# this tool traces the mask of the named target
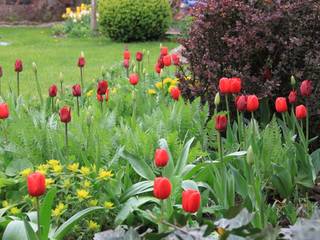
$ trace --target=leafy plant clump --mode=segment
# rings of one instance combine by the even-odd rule
[[[138,0],[102,0],[99,4],[99,12],[101,20],[100,24],[103,32],[105,32],[111,39],[119,41],[131,41],[142,40],[157,39],[164,35],[170,24],[171,20],[171,7],[167,0],[146,0],[142,1]]]

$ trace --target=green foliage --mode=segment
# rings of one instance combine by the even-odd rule
[[[137,0],[101,0],[99,3],[99,9],[101,30],[106,33],[111,39],[119,41],[129,41],[144,40],[157,39],[164,35],[165,32],[168,28],[171,21],[171,9],[167,0],[143,0],[145,1]]]

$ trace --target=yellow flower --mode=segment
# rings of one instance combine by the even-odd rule
[[[63,186],[65,188],[70,188],[71,187],[71,183],[70,179],[66,179],[65,181],[64,179]]]
[[[54,180],[51,178],[47,178],[45,181],[47,189],[48,188],[54,183]]]
[[[59,160],[57,160],[51,159],[53,160],[49,160],[48,163],[50,166],[51,167],[58,165],[60,165],[60,164]]]
[[[90,174],[90,168],[88,167],[81,167],[80,172],[81,174],[85,176]]]
[[[26,177],[32,173],[32,169],[31,168],[27,168],[23,170],[19,173],[23,176],[21,177]]]
[[[82,9],[78,6],[77,8],[76,6],[76,13],[79,14],[80,14],[81,10]]]
[[[161,89],[162,87],[162,82],[158,82],[155,84],[156,88]]]
[[[9,202],[5,200],[1,202],[3,203],[2,204],[3,208],[5,208],[9,206]]]
[[[87,8],[85,4],[82,3],[80,6],[80,7],[82,11],[85,10],[87,9],[85,8]]]
[[[46,175],[47,173],[48,168],[49,170],[49,165],[47,164],[42,164],[37,167],[37,172],[42,173],[40,174]]]
[[[79,201],[87,199],[90,197],[89,192],[83,189],[79,190],[77,190],[77,197],[81,200]]]
[[[93,95],[94,91],[95,90],[92,90],[88,91],[86,95],[87,97],[91,97]]]
[[[176,85],[178,83],[178,79],[174,79],[171,81],[171,85]]]
[[[108,171],[103,169],[101,169],[100,168],[99,173],[98,179],[101,180],[106,180],[113,176],[115,174],[112,174],[112,171]]]
[[[171,90],[176,87],[172,85],[168,88],[168,92],[171,93]]]
[[[111,209],[115,206],[114,205],[113,203],[109,201],[105,201],[104,203],[104,207],[107,209]]]
[[[156,94],[156,90],[154,89],[148,89],[147,92],[149,95],[155,95]]]
[[[91,186],[91,182],[87,180],[85,180],[83,185],[84,185],[85,188],[89,188]]]
[[[97,206],[98,202],[98,200],[94,199],[93,199],[89,201],[89,206],[94,207],[92,206]]]
[[[66,13],[68,16],[71,12],[72,14],[72,11],[70,7],[67,7],[66,9]]]
[[[89,230],[94,231],[95,231],[99,230],[100,226],[99,224],[94,221],[90,220],[88,224],[88,226]]]
[[[172,79],[168,77],[169,78],[165,78],[163,81],[164,84],[171,83],[172,81]]]
[[[57,174],[60,174],[62,172],[63,168],[61,165],[55,165],[51,168],[53,168],[52,171]]]
[[[61,216],[64,212],[65,208],[65,206],[61,201],[56,207],[53,211],[52,209],[52,215],[53,217],[57,217]]]
[[[191,80],[191,76],[187,76],[186,79],[187,80]]]
[[[69,164],[67,168],[69,170],[72,172],[77,172],[79,167],[79,163],[72,163],[74,164]]]
[[[14,215],[20,214],[21,212],[21,210],[19,208],[15,207],[14,207],[10,209],[10,213]]]

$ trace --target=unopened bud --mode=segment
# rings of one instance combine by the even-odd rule
[[[296,82],[295,78],[292,74],[291,79],[291,85],[294,86],[295,86]]]
[[[215,106],[218,106],[220,104],[220,100],[221,101],[219,92],[217,92],[215,96],[214,102]]]
[[[62,82],[63,82],[63,79],[64,77],[62,72],[60,72],[59,77],[59,81]]]
[[[35,74],[36,72],[37,74],[37,66],[35,62],[32,63],[32,68]]]
[[[80,57],[84,58],[85,56],[83,50],[82,52],[81,50]]]

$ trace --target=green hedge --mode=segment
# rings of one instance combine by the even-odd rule
[[[148,40],[160,38],[167,30],[171,22],[172,17],[170,4],[169,4],[168,0],[100,0],[99,4],[100,24],[103,32],[108,35],[112,39],[118,41],[125,41]]]

